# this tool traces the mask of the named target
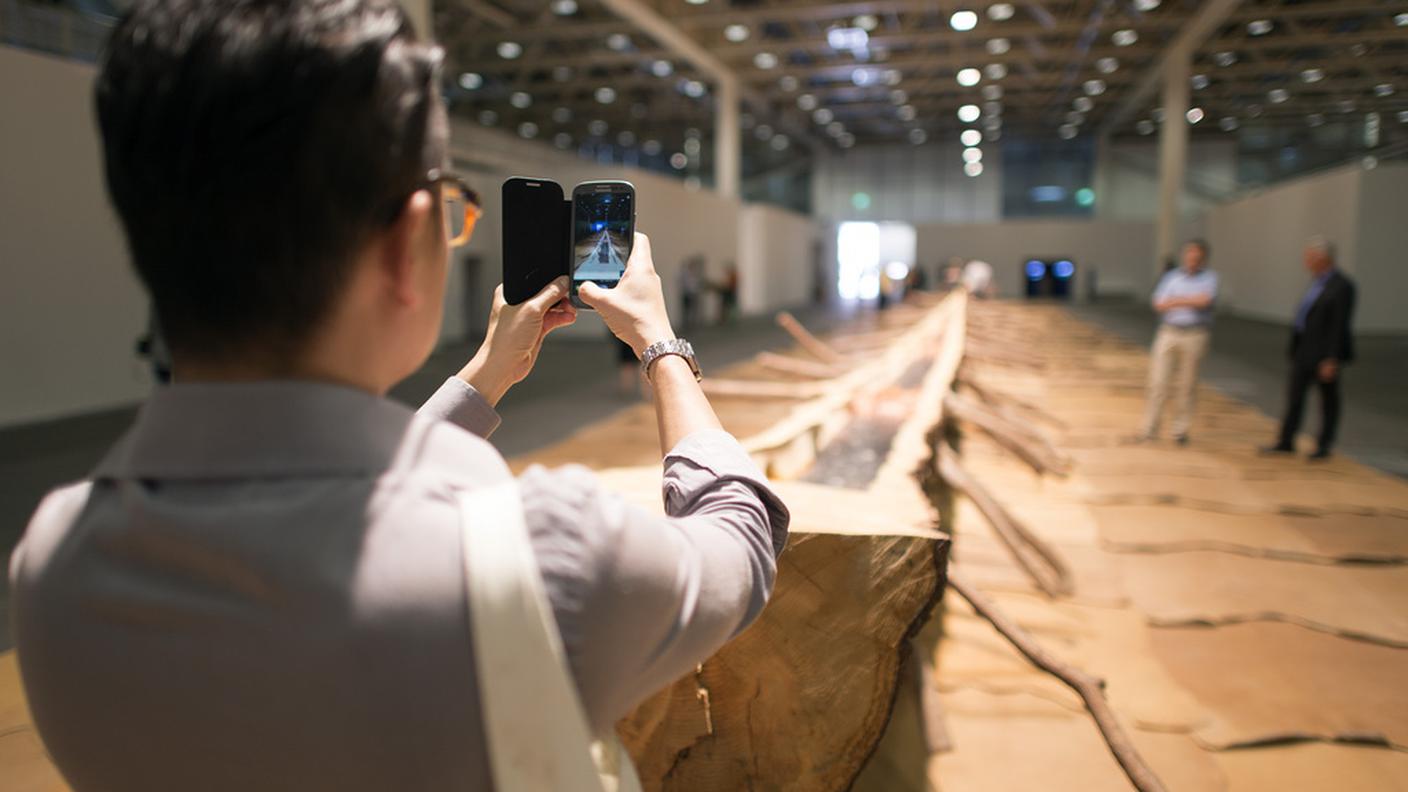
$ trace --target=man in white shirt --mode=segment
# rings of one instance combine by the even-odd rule
[[[1154,291],[1151,302],[1161,321],[1152,348],[1148,384],[1148,398],[1142,429],[1136,439],[1142,442],[1157,438],[1165,403],[1172,398],[1174,410],[1171,428],[1176,441],[1182,446],[1188,443],[1196,390],[1198,368],[1209,346],[1214,304],[1218,288],[1218,276],[1206,268],[1211,249],[1205,241],[1194,238],[1183,245],[1181,266],[1165,273]]]

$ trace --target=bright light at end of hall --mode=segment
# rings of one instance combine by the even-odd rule
[[[951,28],[957,31],[970,31],[975,27],[978,21],[978,17],[976,13],[970,10],[959,10],[952,14],[949,21]]]
[[[981,72],[976,68],[962,68],[957,72],[956,79],[961,86],[970,87],[976,85],[981,79]]]
[[[975,129],[967,129],[962,132],[960,136],[960,142],[965,146],[970,147],[977,146],[982,140],[982,133]]]
[[[966,104],[958,108],[957,113],[959,120],[965,123],[971,123],[978,120],[981,115],[981,109],[975,104]]]

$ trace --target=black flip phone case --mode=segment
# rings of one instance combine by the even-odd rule
[[[555,236],[558,240],[557,249],[561,251],[561,257],[556,266],[548,261],[525,273],[517,271],[506,248],[503,257],[503,279],[505,299],[508,304],[517,305],[532,297],[559,276],[571,274],[571,227],[572,205],[570,198],[566,198],[561,202],[560,211],[553,215],[543,217],[540,226],[540,233]],[[507,241],[507,226],[509,219],[506,210],[502,221],[503,237]],[[541,183],[561,186],[551,180],[534,178]]]

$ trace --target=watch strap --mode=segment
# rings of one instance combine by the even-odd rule
[[[702,380],[702,374],[697,362],[692,346],[686,339],[668,339],[653,343],[646,348],[642,354],[642,370],[648,381],[651,365],[660,358],[669,355],[676,355],[686,359],[697,381]]]

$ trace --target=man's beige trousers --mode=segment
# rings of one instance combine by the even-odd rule
[[[1192,418],[1199,365],[1208,348],[1210,333],[1206,327],[1181,328],[1162,324],[1153,343],[1148,383],[1148,397],[1143,429],[1144,434],[1151,437],[1157,434],[1166,401],[1172,399],[1172,431],[1175,437],[1188,434]]]

